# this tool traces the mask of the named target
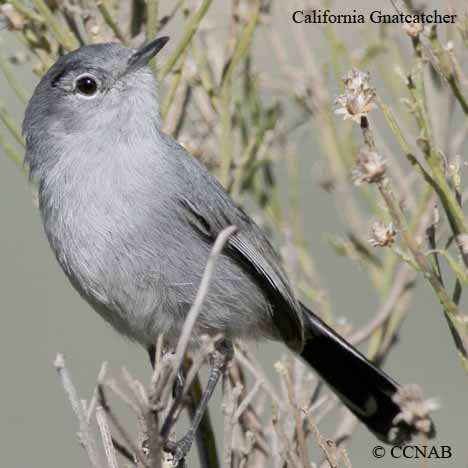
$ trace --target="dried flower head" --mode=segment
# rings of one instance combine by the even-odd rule
[[[397,425],[402,422],[404,422],[418,433],[430,437],[434,435],[434,426],[430,416],[430,413],[438,409],[440,404],[434,399],[423,400],[422,392],[419,386],[415,385],[405,385],[399,389],[397,393],[393,397],[393,401],[400,407],[400,411],[394,419],[393,424]]]
[[[372,109],[376,107],[374,101],[376,94],[374,89],[369,86],[369,73],[362,72],[356,69],[352,69],[343,79],[345,89],[345,93],[336,98],[335,103],[338,107],[335,111],[336,114],[342,114],[345,120],[350,119],[360,123],[362,117],[366,116]]]
[[[419,36],[423,31],[423,24],[421,23],[405,23],[402,27],[403,29],[410,37],[415,38]]]
[[[379,221],[375,221],[372,225],[369,237],[369,242],[372,246],[377,247],[387,247],[392,245],[395,241],[396,233],[392,223],[386,225]]]
[[[385,159],[375,151],[371,151],[366,148],[362,148],[358,153],[356,165],[352,173],[352,177],[356,185],[360,185],[363,183],[376,183],[382,180],[385,174]]]

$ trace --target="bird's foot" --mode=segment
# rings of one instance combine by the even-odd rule
[[[173,463],[175,467],[183,466],[183,462],[186,456],[190,450],[194,439],[194,434],[190,431],[177,442],[169,441],[166,444],[165,450],[173,455]]]

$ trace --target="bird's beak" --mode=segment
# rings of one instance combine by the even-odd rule
[[[150,60],[162,49],[169,40],[170,37],[164,36],[159,38],[158,38],[136,50],[129,59],[127,69],[128,71],[132,70],[133,71],[147,65]]]

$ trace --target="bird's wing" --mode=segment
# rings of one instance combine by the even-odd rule
[[[273,248],[260,229],[241,209],[237,207],[218,182],[202,168],[201,174],[193,167],[191,178],[190,188],[180,195],[180,204],[184,208],[187,219],[203,238],[210,242],[214,242],[221,230],[231,225],[235,225],[239,230],[228,239],[224,252],[244,267],[255,279],[269,297],[273,311],[273,320],[280,334],[289,347],[295,350],[303,349],[303,333],[302,316],[298,302],[294,296],[285,273],[280,265],[280,261]],[[186,154],[185,158],[193,158]]]

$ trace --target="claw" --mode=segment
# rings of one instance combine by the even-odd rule
[[[189,432],[182,438],[178,442],[169,441],[166,443],[165,450],[173,455],[173,461],[174,465],[178,467],[181,462],[183,461],[190,450],[194,439],[194,434]]]

